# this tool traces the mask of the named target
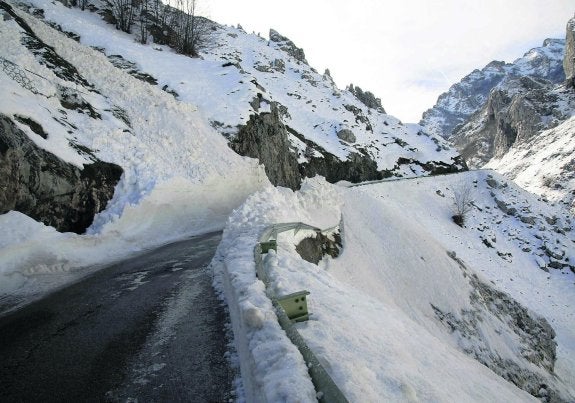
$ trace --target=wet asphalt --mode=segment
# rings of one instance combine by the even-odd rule
[[[233,399],[234,372],[225,356],[227,349],[226,325],[229,321],[226,311],[211,286],[211,275],[207,267],[221,238],[221,233],[214,233],[168,245],[98,271],[86,278],[20,309],[0,317],[0,402],[224,402]]]

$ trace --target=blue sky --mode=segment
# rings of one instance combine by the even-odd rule
[[[417,122],[423,111],[433,105],[438,95],[475,68],[481,68],[492,60],[512,61],[533,47],[540,46],[546,37],[564,38],[566,23],[575,13],[575,0],[488,0],[474,1],[452,0],[409,0],[393,1],[371,0],[344,1],[338,0],[293,0],[287,1],[265,0],[198,0],[202,12],[218,22],[232,25],[241,24],[247,32],[255,32],[267,37],[270,28],[274,28],[303,48],[311,65],[321,72],[328,67],[339,87],[352,83],[371,91],[381,98],[385,110],[406,122]]]

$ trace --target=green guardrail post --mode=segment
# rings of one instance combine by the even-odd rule
[[[309,319],[309,315],[307,305],[307,295],[310,295],[309,291],[304,290],[298,292],[276,298],[290,320],[296,322],[300,322],[305,321]]]
[[[269,241],[263,242],[260,243],[261,247],[261,253],[263,254],[267,253],[272,249],[277,252],[277,241],[274,239],[270,239]]]

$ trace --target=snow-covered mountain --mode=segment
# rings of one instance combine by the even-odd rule
[[[575,144],[570,118],[575,114],[575,93],[572,81],[573,73],[573,55],[575,51],[574,19],[567,24],[566,41],[546,40],[544,47],[531,50],[524,57],[509,65],[500,65],[499,73],[492,73],[497,66],[492,63],[480,72],[476,71],[451,88],[449,92],[440,96],[437,105],[426,113],[422,122],[431,131],[444,129],[444,134],[459,151],[470,168],[488,167],[495,169],[530,190],[554,202],[561,202],[570,208],[574,207],[575,193],[572,154]],[[495,78],[496,84],[489,89],[478,84],[486,82],[486,77]],[[457,110],[457,126],[450,125],[449,118]],[[466,110],[466,114],[459,114],[461,106]],[[505,73],[506,68],[512,69],[513,73]],[[564,70],[562,74],[558,74],[558,69]],[[475,109],[468,106],[475,104]]]
[[[440,95],[435,105],[423,114],[420,124],[430,132],[450,139],[455,128],[464,123],[485,104],[492,89],[504,87],[509,81],[519,77],[527,76],[549,80],[553,83],[559,83],[564,81],[563,62],[565,41],[561,39],[546,39],[541,47],[534,48],[527,52],[523,57],[519,58],[512,63],[507,63],[500,61],[493,61],[480,70],[475,70],[466,76],[459,82],[451,86],[448,91]]]
[[[343,91],[337,88],[328,74],[320,75],[306,63],[304,52],[272,29],[269,41],[236,28],[210,23],[209,46],[203,50],[201,58],[192,58],[177,54],[166,45],[136,43],[134,35],[117,31],[101,18],[106,3],[95,2],[85,11],[42,0],[13,9],[5,2],[6,36],[13,38],[13,43],[3,51],[4,78],[9,86],[21,86],[11,72],[24,76],[29,87],[20,98],[20,105],[29,104],[32,96],[39,108],[26,111],[16,108],[8,97],[1,111],[15,128],[29,134],[39,147],[73,160],[77,167],[101,159],[127,171],[122,182],[156,180],[136,174],[137,179],[131,179],[133,168],[101,146],[97,134],[119,132],[138,148],[141,133],[160,134],[166,143],[154,157],[139,157],[147,162],[164,153],[173,154],[172,163],[178,166],[158,175],[163,179],[177,175],[187,165],[213,165],[222,158],[196,157],[201,148],[194,146],[178,147],[190,141],[190,129],[200,124],[202,133],[208,125],[217,130],[237,153],[259,159],[272,183],[297,189],[303,177],[320,174],[333,182],[343,179],[353,181],[376,179],[389,176],[411,176],[456,171],[465,168],[459,157],[440,137],[427,135],[418,125],[405,125],[387,114],[372,93],[351,86]],[[167,103],[166,110],[178,111],[169,117],[161,103],[146,106],[150,111],[134,108],[125,111],[126,97],[145,99],[132,93],[131,87],[150,93],[164,90],[158,102]],[[39,201],[54,199],[46,194],[29,196],[33,203],[22,203],[24,196],[5,207],[3,211],[15,209],[38,218],[50,215],[37,213]],[[130,75],[142,82],[112,86],[114,91],[123,91],[124,100],[107,93],[110,83],[127,80]],[[155,127],[151,119],[161,113],[169,125]],[[108,81],[91,77],[95,65]],[[189,116],[193,113],[199,123],[190,124],[178,116]],[[106,210],[120,214],[125,200]],[[98,212],[106,206],[106,199],[99,199],[95,204]],[[142,184],[138,192],[143,194],[152,189],[154,185]],[[43,140],[31,132],[37,125],[42,132]],[[151,122],[146,126],[136,126],[138,120]],[[131,196],[129,200],[136,203],[142,196]],[[43,93],[40,87],[49,85]]]
[[[211,24],[211,44],[198,59],[182,56],[163,44],[139,44],[132,35],[118,31],[101,19],[102,3],[93,3],[86,11],[45,0],[17,4],[0,1],[0,88],[0,180],[21,183],[7,174],[22,168],[20,179],[28,174],[26,162],[37,165],[25,187],[35,202],[18,204],[0,217],[0,308],[74,279],[130,253],[195,234],[224,228],[223,240],[212,263],[216,285],[229,306],[242,379],[238,381],[238,396],[249,401],[315,401],[317,397],[304,360],[278,325],[276,314],[254,267],[254,247],[265,227],[278,222],[301,221],[324,228],[337,225],[344,245],[339,258],[324,257],[318,266],[301,259],[295,247],[310,233],[283,233],[278,249],[265,257],[274,290],[281,294],[308,288],[312,320],[295,326],[350,401],[528,401],[569,402],[575,398],[574,233],[572,217],[559,205],[551,206],[492,171],[480,171],[422,178],[418,176],[461,170],[459,156],[443,139],[389,116],[373,94],[354,87],[338,90],[328,74],[318,74],[307,64],[303,50],[273,30],[268,40],[237,28]],[[59,182],[62,169],[81,179],[92,164],[105,164],[121,176],[106,198],[87,196],[98,213],[84,234],[63,233],[22,213],[41,205],[48,209],[69,187]],[[462,183],[470,185],[472,205],[463,228],[452,222],[453,193]],[[358,181],[388,176],[415,178],[349,188],[341,179]],[[574,123],[570,120],[545,133],[550,138],[565,138]],[[571,149],[548,149],[568,162]],[[101,183],[92,183],[71,196],[98,190]],[[541,148],[537,157],[546,163],[553,161]]]
[[[485,104],[463,124],[455,128],[451,136],[452,143],[459,149],[469,166],[473,168],[482,167],[492,159],[501,159],[511,148],[524,147],[534,137],[538,137],[540,132],[555,127],[572,116],[575,112],[575,92],[571,89],[556,85],[547,80],[526,76],[508,81],[505,85],[495,88],[491,91]]]

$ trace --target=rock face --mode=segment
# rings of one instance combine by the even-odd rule
[[[573,88],[575,88],[575,17],[568,22],[566,32],[566,39],[565,54],[563,62],[563,68],[565,73],[566,79],[566,86]]]
[[[302,179],[298,167],[297,155],[291,149],[291,145],[288,139],[287,128],[280,119],[277,104],[272,102],[271,113],[263,113],[252,115],[246,125],[242,127],[237,135],[230,143],[230,147],[240,155],[256,158],[264,165],[267,176],[274,185],[282,186],[298,190]]]
[[[270,41],[276,43],[280,49],[284,51],[295,59],[303,63],[308,64],[307,60],[306,60],[304,51],[302,48],[298,48],[291,40],[284,36],[283,36],[276,31],[271,28],[269,34]]]
[[[483,107],[470,118],[466,123],[455,128],[451,137],[452,141],[471,168],[480,168],[493,158],[500,158],[508,152],[512,145],[524,143],[543,130],[553,128],[569,117],[571,109],[575,104],[575,99],[569,90],[558,88],[552,81],[531,77],[521,77],[507,82],[506,85],[493,89]]]
[[[91,225],[94,215],[104,209],[114,193],[114,189],[123,172],[119,166],[97,160],[81,169],[65,162],[39,147],[5,115],[0,115],[0,189],[0,214],[13,210],[18,211],[46,224],[55,227],[58,231],[82,233]]]
[[[331,183],[343,180],[356,182],[379,179],[383,178],[383,174],[378,171],[376,163],[367,155],[356,153],[351,153],[346,161],[342,161],[316,144],[308,140],[284,124],[281,119],[278,104],[271,102],[271,113],[263,113],[252,115],[246,125],[241,128],[236,136],[230,143],[230,147],[240,155],[256,158],[264,165],[267,176],[274,185],[287,187],[293,189],[299,189],[303,178],[319,175],[323,176]],[[308,145],[308,162],[298,163],[298,152],[289,140],[290,134]]]
[[[420,122],[429,132],[449,139],[453,138],[453,131],[459,125],[463,124],[476,112],[484,106],[492,89],[503,86],[510,81],[520,77],[527,76],[546,79],[554,83],[561,83],[565,78],[563,70],[563,64],[565,41],[558,39],[546,39],[541,47],[532,49],[523,56],[512,63],[506,63],[499,61],[493,61],[480,70],[475,70],[450,88],[447,92],[440,95],[435,106],[424,113]]]
[[[386,113],[381,103],[381,99],[376,97],[374,94],[369,91],[363,91],[359,86],[355,86],[351,83],[346,89],[351,92],[356,98],[369,108],[374,109],[382,113]]]

